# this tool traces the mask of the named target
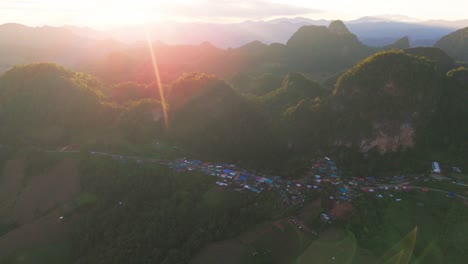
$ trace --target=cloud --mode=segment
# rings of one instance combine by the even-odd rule
[[[259,19],[280,16],[288,16],[301,15],[315,13],[319,13],[322,11],[303,7],[261,0],[202,0],[194,3],[185,2],[177,4],[167,4],[162,6],[162,13],[170,14],[179,16],[190,17],[202,17],[206,18],[215,17],[219,18],[226,17],[232,18]]]

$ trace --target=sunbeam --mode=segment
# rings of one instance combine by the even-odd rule
[[[164,124],[166,129],[169,129],[168,107],[166,103],[166,100],[160,76],[159,68],[157,63],[157,59],[154,50],[153,45],[151,41],[151,37],[148,29],[146,28],[145,27],[146,38],[151,57],[152,65],[154,74],[156,78],[158,89],[159,94],[161,102],[161,106],[163,111]]]

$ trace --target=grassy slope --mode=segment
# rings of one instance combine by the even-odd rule
[[[403,200],[398,203],[389,197],[379,200],[372,195],[366,198],[377,200],[377,206],[368,210],[375,210],[381,217],[378,223],[365,223],[371,225],[376,224],[377,228],[367,230],[366,237],[356,237],[350,229],[346,231],[337,223],[320,234],[318,240],[299,231],[287,221],[280,221],[286,229],[280,230],[271,223],[253,228],[249,231],[248,240],[242,239],[245,235],[238,236],[238,240],[244,242],[243,245],[235,240],[213,243],[196,256],[193,263],[216,263],[209,261],[220,252],[229,252],[227,256],[236,263],[395,263],[461,263],[468,257],[467,252],[460,249],[466,241],[468,226],[465,220],[468,216],[468,210],[460,200],[449,198],[439,193],[423,193],[415,190],[415,192],[394,194]],[[403,253],[401,260],[395,260],[399,253]],[[232,250],[232,243],[236,243],[236,250]],[[240,258],[237,254],[242,254],[244,258]],[[369,222],[375,220],[368,218]],[[253,256],[253,252],[259,255]]]

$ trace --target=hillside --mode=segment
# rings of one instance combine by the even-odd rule
[[[174,110],[171,114],[170,137],[180,144],[195,152],[211,158],[221,158],[238,161],[259,162],[267,160],[271,156],[270,149],[275,146],[271,144],[273,139],[271,127],[259,107],[244,97],[225,82],[213,76],[202,74],[192,74],[181,77],[173,86],[169,98],[169,103],[173,104]]]
[[[264,95],[276,89],[281,86],[283,79],[281,75],[267,74],[261,75],[257,77],[253,77],[249,75],[245,74],[237,74],[229,81],[232,86],[242,93],[246,94],[255,95],[259,96]]]
[[[77,137],[98,122],[101,105],[100,88],[100,83],[91,76],[71,71],[57,65],[45,63],[14,67],[0,77],[0,103],[1,107],[0,118],[3,124],[0,131],[1,137],[11,142],[21,142],[50,143],[61,144]]]
[[[280,116],[289,108],[295,105],[302,100],[313,99],[322,96],[326,94],[326,92],[319,84],[308,79],[303,75],[299,73],[289,73],[283,80],[281,87],[275,90],[268,93],[261,97],[262,102],[268,107],[268,111],[272,113]]]
[[[443,50],[452,57],[458,60],[468,62],[468,27],[456,31],[445,36],[440,39],[434,46],[439,48]]]
[[[405,49],[404,52],[411,55],[422,57],[424,57],[432,61],[436,66],[438,71],[444,74],[450,70],[456,67],[455,60],[449,56],[442,50],[438,48],[426,47],[419,47],[415,48]]]
[[[337,118],[335,132],[339,135],[336,140],[336,144],[354,145],[362,151],[367,151],[376,147],[380,152],[395,151],[401,148],[410,148],[415,146],[415,136],[427,125],[432,113],[438,108],[438,99],[442,92],[442,76],[437,73],[433,64],[422,58],[416,57],[400,52],[383,52],[370,57],[343,74],[337,82],[332,99],[332,106]]]
[[[449,71],[447,74],[448,79],[445,84],[443,92],[439,101],[438,111],[435,112],[430,125],[431,130],[427,132],[423,139],[424,144],[440,150],[446,149],[448,146],[453,154],[463,156],[468,146],[468,125],[460,120],[464,120],[468,118],[468,106],[466,103],[468,100],[468,70],[465,68],[459,68]]]

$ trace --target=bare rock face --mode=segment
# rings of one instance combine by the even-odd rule
[[[367,152],[372,149],[375,148],[382,154],[389,152],[394,152],[400,149],[406,149],[414,147],[414,140],[415,130],[410,123],[399,124],[384,123],[379,124],[375,124],[373,130],[375,137],[371,139],[362,139],[359,148],[361,152]],[[394,128],[388,129],[389,126],[394,126]],[[397,126],[396,131],[395,130],[395,126]]]

